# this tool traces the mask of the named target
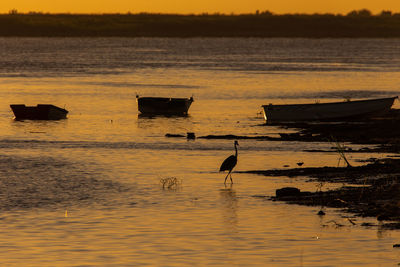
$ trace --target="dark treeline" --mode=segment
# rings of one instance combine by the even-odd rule
[[[214,14],[190,15],[162,14],[150,14],[146,13],[134,14],[109,14],[95,15],[73,14],[50,14],[34,13],[20,14],[15,11],[0,15],[0,36],[21,36],[32,37],[36,36],[63,37],[77,37],[81,36],[96,37],[218,37],[309,37],[313,38],[332,37],[400,37],[400,14],[393,14],[389,11],[384,11],[378,15],[372,15],[368,10],[352,11],[346,15],[320,14],[309,15],[303,14],[296,14],[276,15],[269,12],[257,12],[253,14],[232,15]]]

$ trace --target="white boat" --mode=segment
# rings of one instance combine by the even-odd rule
[[[269,123],[293,122],[322,121],[340,121],[363,117],[368,117],[372,115],[378,115],[390,110],[394,102],[398,97],[362,100],[337,102],[325,103],[301,104],[273,105],[274,104],[263,105],[264,117],[268,125]]]

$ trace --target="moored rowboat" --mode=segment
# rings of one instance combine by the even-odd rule
[[[68,111],[62,108],[53,105],[47,104],[39,104],[36,106],[27,106],[23,104],[12,104],[10,106],[15,116],[15,120],[55,120],[66,119],[66,114],[67,116]]]
[[[190,106],[193,101],[193,97],[187,98],[175,98],[153,97],[142,97],[136,96],[138,104],[138,109],[142,114],[157,115],[187,115]]]
[[[350,101],[325,103],[301,104],[275,105],[271,104],[267,105],[263,105],[264,117],[267,123],[296,122],[303,121],[301,122],[314,121],[338,121],[361,117],[367,117],[373,115],[378,115],[383,113],[389,111],[394,102],[398,97],[396,97],[374,99]]]

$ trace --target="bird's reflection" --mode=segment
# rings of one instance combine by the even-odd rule
[[[229,226],[233,229],[236,229],[238,222],[237,212],[238,206],[238,200],[236,195],[236,191],[232,189],[232,185],[228,186],[224,186],[226,187],[224,189],[220,189],[220,200],[222,209],[222,214],[225,226]]]
[[[389,237],[390,237],[391,233],[393,229],[392,229],[386,225],[385,224],[385,223],[380,222],[378,223],[377,232],[377,238],[379,239],[383,239]]]

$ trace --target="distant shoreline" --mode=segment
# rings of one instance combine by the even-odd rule
[[[231,15],[215,14],[189,15],[163,14],[108,14],[100,15],[78,14],[52,14],[32,13],[22,14],[16,13],[0,14],[0,37],[184,37],[253,37],[268,38],[272,37],[309,38],[400,38],[400,14],[393,14],[388,11],[375,16],[367,12],[355,12],[344,15],[322,14],[309,15],[299,14],[275,15],[269,12],[265,12],[253,14]]]

